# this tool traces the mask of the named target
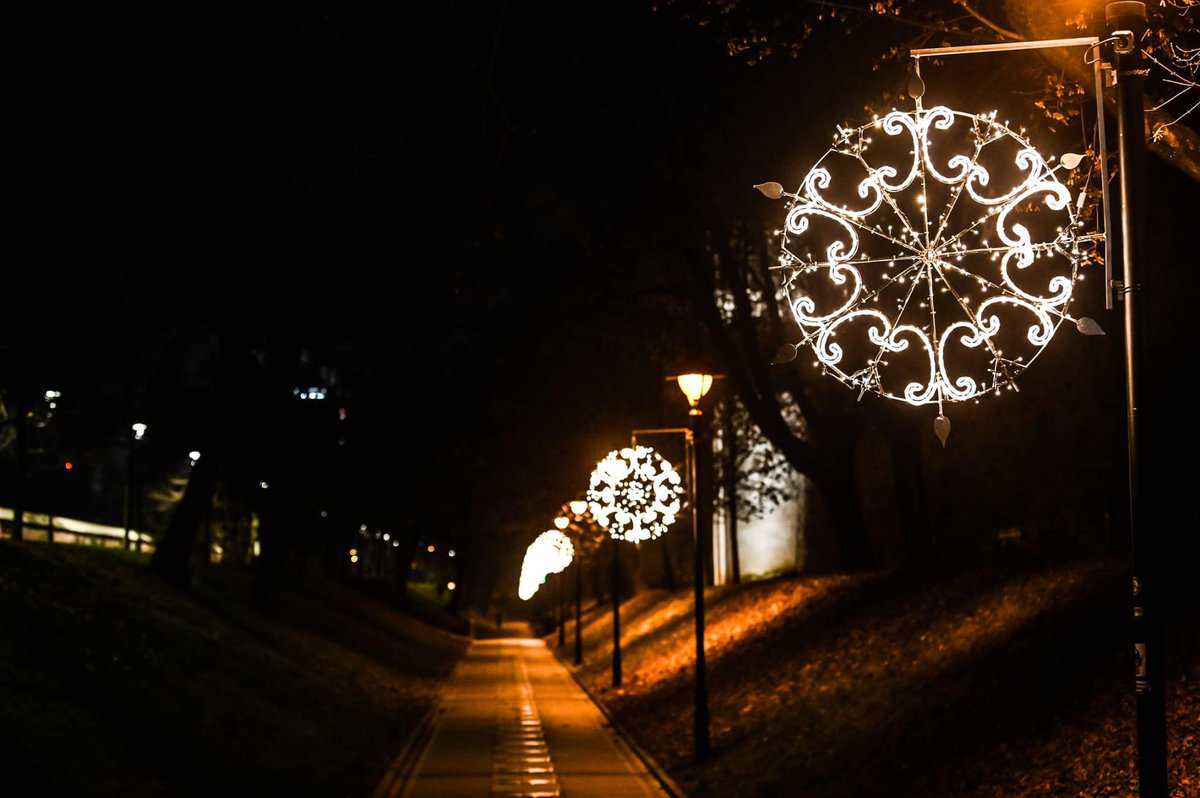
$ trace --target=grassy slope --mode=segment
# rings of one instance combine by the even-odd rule
[[[165,587],[137,559],[108,551],[0,542],[0,745],[54,794],[143,796],[228,794],[347,796],[366,794],[433,699],[437,686],[465,648],[465,640],[433,628],[340,586],[324,583],[289,589],[270,608],[259,608],[242,598],[250,593],[246,584],[201,585],[188,595]]]
[[[646,592],[623,604],[624,689],[611,690],[609,665],[611,628],[604,608],[593,608],[585,622],[586,662],[581,674],[615,711],[623,724],[696,796],[802,796],[808,798],[903,796],[974,798],[1129,795],[1132,752],[1130,666],[1118,624],[1126,612],[1122,567],[1114,562],[985,570],[931,583],[902,576],[788,578],[708,591],[708,645],[715,759],[700,769],[690,763],[693,644],[690,595]],[[1200,623],[1193,619],[1173,629],[1171,746],[1176,796],[1200,797]]]

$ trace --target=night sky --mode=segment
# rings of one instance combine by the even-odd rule
[[[825,146],[835,124],[887,107],[907,81],[903,66],[878,58],[895,31],[879,26],[813,38],[798,59],[778,57],[752,67],[729,55],[719,34],[638,2],[589,9],[561,4],[482,3],[384,11],[163,12],[156,18],[73,19],[50,36],[34,71],[38,85],[27,164],[36,174],[25,204],[31,245],[15,269],[3,325],[30,334],[22,352],[8,350],[39,381],[60,383],[87,417],[64,413],[68,449],[96,452],[119,437],[129,415],[150,414],[161,432],[150,453],[164,471],[178,452],[217,437],[232,451],[249,439],[271,450],[241,457],[247,471],[286,470],[293,485],[325,485],[307,499],[383,525],[411,526],[452,539],[501,542],[539,532],[563,500],[578,494],[594,461],[638,426],[681,422],[683,400],[661,378],[713,349],[690,303],[688,273],[714,220],[777,226],[780,210],[749,189],[762,179],[794,184]],[[969,409],[955,419],[958,450],[923,467],[936,485],[974,462],[978,478],[1042,456],[1036,444],[1007,447],[1011,432],[1035,426],[1058,440],[1045,467],[1057,475],[1072,469],[1071,448],[1091,441],[1094,421],[1117,444],[1081,455],[1108,489],[1121,487],[1119,360],[1115,338],[1098,344],[1068,336],[1031,374],[1017,410]],[[971,72],[935,67],[926,75],[931,100],[972,109],[1005,106],[1019,119],[1032,89],[1016,61],[997,58]],[[330,373],[349,420],[278,416],[263,395]],[[1165,252],[1183,246],[1182,220],[1195,208],[1196,186],[1156,164],[1163,187],[1155,212]],[[221,347],[244,353],[245,363],[216,388]],[[1119,325],[1090,290],[1080,303],[1114,333]],[[1043,133],[1044,146],[1079,149],[1079,132]],[[1175,319],[1187,310],[1177,295],[1156,312]],[[1095,483],[1074,481],[1068,491],[1082,502]]]

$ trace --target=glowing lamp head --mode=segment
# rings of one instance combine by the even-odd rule
[[[569,505],[571,512],[577,516],[581,516],[586,513],[588,506],[587,502],[583,500],[570,501]]]
[[[560,516],[554,519],[554,523],[555,527],[559,530],[564,530],[568,527],[570,522],[568,518]]]
[[[692,408],[697,408],[701,399],[708,393],[712,386],[714,378],[712,374],[690,373],[677,376],[677,382]]]
[[[195,465],[199,460],[201,456],[201,452],[197,450],[193,450],[188,453],[188,455],[191,465]]]
[[[144,423],[139,422],[132,424],[131,428],[135,440],[142,440],[144,437],[148,429],[148,425]]]

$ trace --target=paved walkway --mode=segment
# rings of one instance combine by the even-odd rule
[[[564,796],[568,798],[620,798],[624,796],[663,798],[667,793],[607,725],[602,714],[540,640],[523,638],[474,641],[448,686],[427,747],[416,766],[415,775],[406,786],[398,785],[394,794],[409,798],[481,798],[485,796]]]

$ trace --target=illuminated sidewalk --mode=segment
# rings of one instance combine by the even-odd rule
[[[390,795],[408,798],[481,798],[485,796],[564,796],[570,798],[666,797],[655,778],[606,725],[606,719],[539,639],[512,638],[474,642],[447,689],[427,746],[416,765],[414,777],[405,785],[398,784]]]

